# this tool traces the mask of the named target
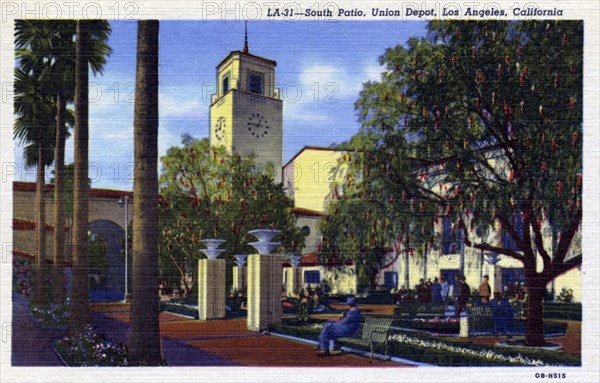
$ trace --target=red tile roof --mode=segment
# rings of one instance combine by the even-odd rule
[[[319,217],[324,217],[325,215],[324,213],[309,209],[301,208],[293,208],[292,207],[291,212],[296,215],[310,216]]]
[[[17,250],[13,250],[13,256],[26,258],[34,260],[32,259],[36,258],[32,255],[28,253]],[[46,260],[47,264],[54,264],[54,263],[53,259],[49,259],[47,258]],[[64,266],[69,267],[71,267],[71,262],[67,261],[65,263],[64,261]]]
[[[133,197],[133,192],[120,190],[90,188],[90,196],[98,198],[114,198],[116,199],[125,196]],[[36,192],[36,183],[30,182],[22,182],[15,181],[13,184],[13,191]],[[54,190],[54,184],[45,184],[45,191],[48,192]]]
[[[300,267],[307,267],[322,266],[320,265],[327,266],[340,266],[344,265],[349,266],[353,265],[353,261],[349,260],[337,260],[335,259],[326,261],[322,264],[319,260],[318,253],[311,253],[303,256],[301,259]],[[283,263],[283,267],[291,267],[291,262],[287,261]]]
[[[36,224],[34,221],[25,220],[16,218],[13,218],[13,230],[18,230],[31,231],[35,230]],[[48,224],[46,224],[46,230],[50,230],[51,231],[54,229],[52,225]],[[68,230],[67,226],[64,230]]]

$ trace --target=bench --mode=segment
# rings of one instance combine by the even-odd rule
[[[370,349],[370,362],[372,362],[374,354],[374,344],[380,344],[385,346],[385,358],[387,359],[388,338],[393,320],[393,318],[386,318],[372,317],[366,317],[359,330],[354,336],[348,337],[341,337],[337,339],[337,342],[354,344],[362,346],[368,346]]]
[[[493,305],[482,305],[469,307],[467,310],[469,315],[469,335],[473,336],[482,335],[525,335],[526,321],[522,318],[520,310],[516,310],[511,306],[502,306],[491,304]]]

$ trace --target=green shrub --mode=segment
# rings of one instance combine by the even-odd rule
[[[558,301],[566,303],[570,303],[573,301],[574,297],[573,290],[565,287],[563,287],[557,298]]]

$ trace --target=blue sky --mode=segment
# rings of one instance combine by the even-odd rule
[[[344,141],[357,132],[360,126],[353,105],[364,81],[378,80],[382,69],[378,64],[378,57],[389,47],[405,43],[410,36],[425,34],[426,23],[414,21],[364,22],[290,22],[257,21],[248,23],[250,52],[277,61],[276,75],[278,86],[283,91],[284,105],[284,163],[306,145],[327,145]],[[209,129],[208,116],[211,95],[215,88],[215,67],[230,51],[243,49],[244,23],[231,21],[160,21],[160,36],[159,155],[163,156],[168,148],[180,144],[181,134],[186,133],[198,138],[207,137]],[[105,68],[104,75],[90,78],[90,175],[93,187],[132,190],[133,134],[133,107],[137,22],[110,22],[113,30],[108,43],[114,49]],[[34,169],[16,175],[15,180],[35,181]],[[73,141],[68,139],[66,161],[73,162]],[[15,160],[21,161],[21,148],[15,147]]]

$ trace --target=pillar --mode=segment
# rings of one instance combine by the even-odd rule
[[[247,292],[248,304],[247,328],[251,331],[262,331],[267,329],[270,324],[281,322],[281,303],[282,259],[280,255],[260,255],[256,254],[249,256],[247,265],[248,271]]]
[[[247,284],[247,268],[244,266],[234,266],[233,269],[233,283],[232,288],[239,291],[245,289]]]
[[[300,293],[302,289],[302,268],[293,266],[289,268],[288,267],[287,272],[286,291],[288,295],[293,294]]]
[[[198,273],[198,305],[199,319],[203,320],[221,318],[225,318],[225,298],[226,294],[225,279],[225,260],[221,259],[202,259],[197,262],[199,262]]]

